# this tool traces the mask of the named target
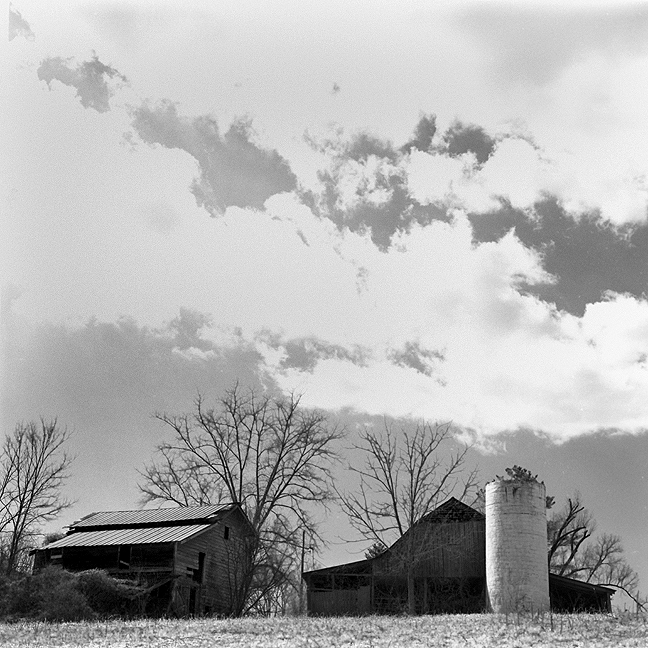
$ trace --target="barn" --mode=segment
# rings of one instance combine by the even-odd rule
[[[130,580],[141,586],[144,592],[139,611],[151,615],[205,615],[230,613],[237,603],[236,594],[248,548],[255,531],[238,503],[195,507],[178,507],[146,510],[94,512],[71,524],[66,536],[34,552],[34,572],[49,565],[58,565],[69,571],[101,569],[116,577]]]
[[[452,497],[423,518],[386,551],[373,558],[306,572],[302,575],[307,587],[307,606],[309,614],[324,616],[378,614],[397,614],[408,611],[408,568],[413,575],[416,613],[423,614],[481,612],[488,609],[486,581],[486,519],[483,514]],[[549,574],[549,592],[552,610],[560,611],[594,610],[610,611],[612,589]]]

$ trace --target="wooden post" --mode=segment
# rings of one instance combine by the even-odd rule
[[[304,528],[302,532],[301,561],[300,576],[300,614],[304,615],[305,611],[304,590],[304,581],[303,577],[305,564],[305,536],[306,532]]]

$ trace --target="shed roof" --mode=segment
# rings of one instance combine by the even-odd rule
[[[615,589],[601,585],[582,581],[575,579],[562,576],[549,572],[549,580],[550,584],[555,584],[559,586],[574,590],[577,590],[585,592],[594,592],[603,593],[610,596],[616,593]]]
[[[120,545],[155,544],[174,542],[181,542],[210,527],[210,524],[195,524],[193,525],[181,525],[114,529],[87,531],[80,533],[72,533],[50,544],[44,548],[51,549],[67,547],[109,546]]]
[[[198,523],[214,522],[216,518],[237,508],[239,505],[230,503],[205,506],[189,507],[179,507],[152,509],[94,512],[72,523],[69,528],[71,532],[80,531],[86,532],[92,528],[100,527],[105,528],[120,528],[145,525],[150,526],[180,524],[192,522]]]

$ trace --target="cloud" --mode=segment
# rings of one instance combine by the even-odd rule
[[[200,176],[194,180],[191,189],[199,206],[204,207],[212,216],[221,215],[228,206],[262,208],[266,200],[275,194],[296,189],[296,179],[287,161],[275,151],[260,148],[252,141],[253,132],[249,121],[241,120],[234,122],[222,137],[216,120],[209,116],[202,116],[191,119],[179,115],[176,104],[164,100],[153,104],[146,102],[132,110],[132,126],[139,137],[145,142],[183,150],[196,159],[200,168]]]
[[[101,113],[109,111],[110,107],[109,99],[114,95],[114,89],[110,87],[106,79],[111,80],[116,79],[123,83],[127,83],[126,77],[113,67],[103,64],[96,55],[89,61],[82,62],[75,67],[70,66],[71,59],[64,59],[60,57],[48,58],[42,61],[37,71],[38,77],[41,81],[45,81],[50,89],[53,79],[67,85],[76,88],[76,94],[85,108],[92,108]]]
[[[319,361],[332,359],[342,361],[347,361],[360,366],[365,366],[371,356],[371,352],[369,348],[356,345],[349,349],[341,345],[327,342],[314,336],[302,337],[286,339],[278,333],[265,330],[256,335],[257,342],[280,354],[278,366],[282,369],[292,369],[312,373]]]
[[[485,163],[492,154],[495,148],[496,143],[494,138],[490,137],[482,127],[472,124],[464,124],[457,119],[447,130],[443,136],[443,150],[451,157],[459,157],[467,153],[473,153],[479,164]]]
[[[402,348],[389,351],[388,356],[395,365],[404,368],[411,368],[420,373],[426,376],[432,376],[435,368],[433,363],[445,360],[442,352],[434,350],[429,350],[421,348],[420,343],[416,341],[407,341]]]
[[[385,251],[389,246],[395,233],[405,231],[415,223],[427,224],[438,219],[447,220],[446,210],[431,204],[423,205],[412,199],[407,186],[403,150],[414,147],[416,142],[423,146],[433,128],[433,120],[425,117],[419,124],[413,140],[399,150],[389,142],[363,131],[347,139],[342,132],[338,132],[335,138],[318,143],[311,140],[312,145],[320,150],[330,162],[329,167],[317,172],[323,190],[312,200],[312,206],[320,215],[333,221],[340,230],[346,229],[353,232],[368,232],[376,245]]]
[[[429,151],[432,147],[432,142],[437,130],[436,123],[436,116],[433,114],[428,115],[422,114],[411,138],[406,144],[401,147],[401,151],[405,153],[410,152],[412,148],[425,152]]]
[[[436,150],[427,153],[413,151],[406,162],[408,189],[413,198],[424,204],[441,204],[478,213],[497,210],[504,201],[520,209],[531,208],[535,202],[548,194],[557,195],[566,194],[565,181],[561,183],[557,166],[545,158],[534,144],[517,136],[501,136],[498,142],[478,127],[464,127],[460,125],[456,129],[452,126],[446,134],[447,141],[452,143],[453,153],[440,146]]]
[[[22,16],[20,12],[14,9],[10,2],[9,8],[8,31],[8,40],[11,41],[18,36],[21,36],[27,40],[34,41],[35,36],[29,24]]]
[[[645,52],[648,41],[648,7],[642,4],[623,4],[615,6],[559,7],[502,3],[482,3],[458,12],[455,19],[457,24],[475,39],[485,58],[493,60],[494,70],[510,84],[530,83],[541,85],[551,82],[568,67],[586,57],[600,55],[608,57]]]
[[[304,202],[322,216],[334,222],[340,230],[369,233],[375,244],[384,251],[389,247],[395,234],[408,231],[414,224],[427,225],[438,220],[448,220],[448,210],[460,208],[472,213],[493,213],[507,205],[520,210],[532,211],[536,203],[554,196],[576,222],[584,214],[598,213],[602,222],[608,222],[618,227],[645,223],[648,218],[648,181],[640,163],[621,165],[609,160],[605,163],[587,164],[576,154],[562,150],[551,156],[515,125],[506,132],[491,135],[481,126],[456,120],[442,133],[437,133],[435,115],[422,115],[408,143],[398,148],[374,135],[364,132],[348,137],[341,129],[332,137],[319,142],[310,137],[311,144],[328,162],[318,173],[321,190],[303,196]]]
[[[216,341],[201,337],[200,331],[210,320],[209,316],[187,309],[181,309],[179,316],[159,328],[141,326],[131,318],[122,318],[114,322],[103,322],[94,318],[79,326],[63,325],[28,325],[16,317],[9,325],[8,336],[12,344],[6,360],[14,378],[5,393],[11,411],[24,413],[26,417],[37,415],[40,410],[50,416],[63,411],[80,418],[84,426],[107,418],[120,420],[133,417],[132,424],[139,424],[156,409],[164,409],[185,399],[189,404],[198,390],[223,389],[237,377],[254,385],[259,385],[258,368],[262,358],[250,345],[243,342],[234,334],[220,334]],[[191,348],[214,352],[208,362],[197,362],[175,352]]]
[[[207,340],[200,338],[200,332],[212,324],[213,318],[206,314],[193,310],[185,308],[180,308],[180,312],[178,316],[171,321],[168,326],[170,332],[174,333],[174,340],[178,349],[183,350],[194,348],[202,350],[209,350],[213,348],[213,344]]]
[[[260,390],[277,390],[272,379],[264,373],[262,357],[251,344],[241,339],[237,332],[206,328],[209,316],[183,308],[175,319],[157,328],[142,326],[129,317],[110,322],[92,319],[80,325],[33,324],[13,315],[3,318],[7,342],[2,365],[3,374],[1,411],[3,430],[10,430],[17,422],[41,416],[55,417],[72,431],[75,459],[73,472],[68,488],[78,500],[77,516],[90,505],[105,509],[135,506],[139,497],[136,471],[152,456],[155,446],[164,439],[165,429],[151,416],[156,412],[183,413],[192,411],[195,398],[200,391],[210,405],[238,380],[242,385]],[[200,331],[209,333],[210,340]]]
[[[530,288],[529,292],[573,314],[582,315],[587,304],[599,301],[607,290],[642,297],[646,292],[648,277],[644,260],[648,252],[647,192],[644,178],[630,175],[627,169],[596,167],[594,177],[589,169],[580,171],[570,155],[553,161],[534,143],[516,136],[501,136],[487,160],[480,165],[471,151],[452,158],[439,151],[412,151],[405,163],[405,176],[411,197],[420,203],[449,208],[453,206],[467,210],[474,232],[475,240],[481,242],[498,240],[513,228],[523,244],[541,255],[543,267],[552,278],[551,282]]]
[[[532,291],[549,286],[554,279],[545,271],[543,254],[510,231],[489,241],[477,241],[468,217],[455,211],[449,224],[439,221],[396,234],[389,248],[381,251],[366,234],[348,231],[335,242],[340,257],[366,268],[363,284],[355,298],[340,284],[340,298],[302,304],[306,312],[317,310],[318,318],[305,320],[288,336],[271,329],[253,338],[258,352],[264,357],[264,369],[283,389],[304,392],[305,404],[330,409],[348,409],[373,415],[410,416],[449,421],[480,438],[519,428],[542,430],[557,442],[619,423],[620,430],[637,433],[648,426],[648,409],[640,403],[648,382],[648,370],[645,328],[648,312],[647,300],[629,295],[607,294],[602,302],[588,306],[580,316],[567,313],[538,298]],[[312,222],[308,238],[320,245]],[[316,285],[327,285],[327,274],[321,274]],[[303,312],[301,307],[287,319],[292,321]]]
[[[497,241],[512,229],[524,245],[541,253],[543,268],[556,279],[550,284],[539,284],[528,288],[529,292],[575,315],[582,316],[588,305],[601,301],[609,290],[622,295],[626,293],[640,299],[645,297],[648,284],[648,268],[645,261],[648,256],[648,222],[619,229],[602,220],[597,213],[584,214],[575,219],[556,199],[548,198],[534,204],[532,213],[505,205],[490,213],[470,215],[476,242]]]

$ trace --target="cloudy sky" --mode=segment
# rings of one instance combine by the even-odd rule
[[[260,388],[302,392],[304,404],[326,410],[350,430],[384,416],[452,422],[460,438],[472,441],[484,481],[516,462],[540,474],[559,502],[578,489],[603,530],[621,534],[631,563],[648,586],[648,211],[648,7],[645,3],[339,2],[233,0],[218,2],[17,0],[9,6],[8,38],[2,45],[0,145],[0,276],[2,284],[2,426],[9,432],[18,421],[55,416],[72,431],[76,461],[68,489],[77,502],[60,523],[98,509],[136,507],[137,473],[165,434],[151,413],[189,411],[198,391],[217,396],[235,380]],[[327,561],[356,558],[333,535]]]

